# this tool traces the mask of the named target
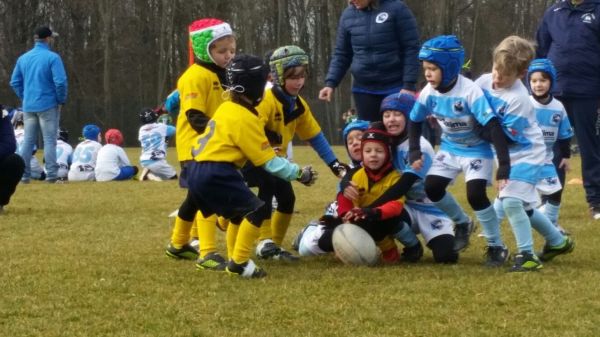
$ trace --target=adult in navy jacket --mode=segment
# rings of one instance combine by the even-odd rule
[[[537,32],[538,57],[547,57],[553,62],[557,70],[557,79],[552,94],[564,104],[571,123],[574,128],[580,150],[582,162],[582,174],[585,193],[592,217],[596,220],[600,220],[600,112],[598,111],[600,98],[600,0],[562,0],[546,10]],[[561,178],[564,185],[564,171]]]
[[[9,202],[12,195],[15,191],[16,187],[20,180],[24,170],[25,164],[23,160],[19,155],[15,153],[16,149],[16,141],[13,126],[11,122],[11,115],[7,109],[0,105],[0,214],[4,212],[4,208]]]
[[[41,129],[44,145],[44,157],[47,174],[46,181],[52,183],[57,181],[58,167],[56,160],[56,148],[60,116],[60,109],[65,102],[67,93],[67,79],[63,63],[59,55],[49,48],[56,34],[49,27],[39,27],[34,33],[35,44],[32,49],[19,57],[12,74],[10,84],[16,94],[22,101],[22,109],[24,113],[24,139],[20,151],[26,165],[23,181],[28,182],[30,178],[30,161],[34,145],[37,141],[38,129]]]
[[[319,93],[319,99],[330,101],[335,86],[336,88],[350,67],[353,78],[352,91],[359,119],[371,121],[381,120],[380,103],[388,95],[399,92],[415,93],[415,87],[420,68],[418,57],[420,45],[416,19],[408,7],[401,0],[350,0],[349,5],[343,12],[339,21],[334,52],[325,81],[325,86]]]

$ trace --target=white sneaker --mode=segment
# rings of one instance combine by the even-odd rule
[[[149,172],[149,169],[147,168],[143,168],[141,172],[139,173],[138,178],[139,181],[143,181],[147,179],[147,176]]]
[[[147,175],[147,179],[151,181],[162,181],[162,179],[158,176],[152,173],[153,172],[148,172]]]

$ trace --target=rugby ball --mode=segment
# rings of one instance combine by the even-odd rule
[[[371,236],[363,229],[355,224],[345,223],[336,227],[332,235],[332,244],[336,255],[344,264],[361,266],[362,265],[371,266],[376,264],[379,260],[380,252]]]

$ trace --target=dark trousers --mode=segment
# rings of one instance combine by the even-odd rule
[[[574,129],[581,156],[583,185],[585,192],[587,201],[589,205],[600,206],[600,125],[599,102],[598,98],[557,97],[564,105],[571,123]]]
[[[25,168],[25,164],[22,158],[16,154],[12,154],[0,161],[0,206],[8,205],[10,198],[14,193],[17,185],[21,179]]]

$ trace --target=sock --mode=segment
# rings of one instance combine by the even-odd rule
[[[503,207],[502,202],[499,198],[495,198],[493,206],[496,213],[499,225],[501,223],[505,216],[505,213]]]
[[[231,259],[237,264],[241,264],[245,263],[249,260],[251,252],[255,242],[259,235],[260,229],[252,224],[245,218],[240,225],[236,241]]]
[[[190,230],[192,226],[192,221],[186,221],[182,219],[178,216],[176,216],[174,228],[173,227],[171,238],[171,246],[177,249],[181,249],[183,245],[187,244],[190,239]]]
[[[239,230],[240,225],[236,224],[230,223],[227,229],[226,237],[227,249],[228,258],[231,259],[233,255],[233,251],[235,246],[236,241]]]
[[[227,229],[230,223],[230,221],[224,217],[218,216],[217,219],[217,225],[220,230],[225,232]]]
[[[197,226],[198,230],[198,236],[200,243],[199,248],[200,246],[200,257],[203,258],[208,254],[217,251],[216,234],[217,226],[216,228],[217,215],[212,215],[207,218],[204,217],[201,212],[197,212],[196,217]]]
[[[271,219],[265,219],[262,223],[260,228],[260,232],[259,236],[258,241],[262,241],[268,239],[272,239]]]
[[[198,224],[197,219],[198,219],[197,215],[195,219],[193,222],[190,232],[190,237],[193,238],[198,238]]]
[[[544,206],[544,208],[542,212],[550,221],[554,226],[558,227],[558,220],[560,208],[560,204],[556,205],[553,204],[548,202]]]
[[[447,214],[455,224],[461,224],[469,222],[470,219],[461,207],[454,198],[450,192],[446,192],[443,198],[433,204],[437,205],[436,206]]]
[[[271,221],[272,240],[280,247],[281,247],[283,239],[284,238],[292,218],[292,214],[282,213],[276,210],[273,214]]]
[[[494,205],[490,205],[488,208],[474,212],[478,220],[483,227],[483,231],[487,241],[488,246],[505,246],[501,238],[500,227],[500,222],[497,216],[497,212],[495,209],[497,203],[500,202],[497,198]]]
[[[530,220],[526,213],[521,200],[511,197],[507,197],[502,200],[503,207],[506,215],[510,223],[516,240],[518,252],[527,252],[533,254],[533,238]]]
[[[565,242],[565,237],[561,234],[557,227],[553,225],[547,217],[537,209],[533,209],[533,213],[530,217],[531,226],[539,233],[543,236],[547,244],[551,246],[558,246]]]
[[[412,247],[416,246],[419,242],[418,239],[415,234],[410,227],[410,226],[405,223],[404,224],[399,232],[398,232],[394,234],[394,238],[400,242],[403,246],[408,247]]]

